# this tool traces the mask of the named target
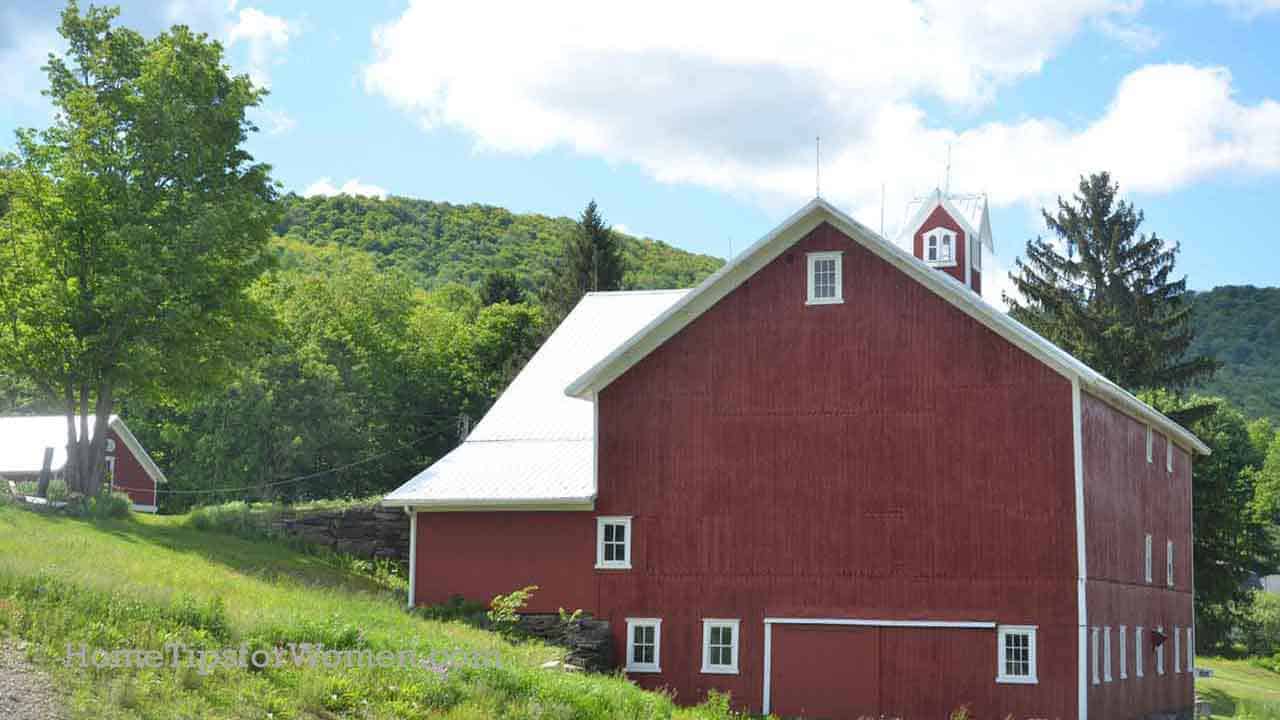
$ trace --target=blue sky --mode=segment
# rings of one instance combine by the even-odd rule
[[[943,182],[948,145],[952,155],[952,190],[990,193],[997,252],[992,267],[1008,267],[1027,239],[1043,231],[1036,209],[1071,191],[1079,173],[1108,168],[1147,217],[1145,229],[1182,244],[1180,269],[1199,290],[1223,284],[1280,285],[1270,234],[1280,178],[1280,0],[1183,0],[1158,3],[1063,0],[1043,4],[997,0],[988,3],[884,2],[835,6],[797,2],[749,12],[742,3],[649,3],[625,10],[574,0],[513,6],[479,0],[458,3],[149,0],[123,3],[123,22],[149,33],[181,21],[223,40],[232,66],[271,86],[251,148],[292,191],[386,193],[462,203],[479,202],[553,215],[574,215],[594,196],[611,222],[687,249],[724,256],[756,239],[814,194],[814,136],[823,135],[823,195],[873,227],[879,226],[882,186],[887,234],[895,233],[908,200]],[[56,44],[56,13],[44,3],[21,0],[0,10],[0,148],[10,145],[14,127],[44,125],[49,114],[37,65]]]

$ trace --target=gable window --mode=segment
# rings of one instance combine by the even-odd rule
[[[971,267],[975,270],[981,270],[982,247],[980,242],[975,238],[969,242],[969,254],[971,261]]]
[[[998,665],[996,682],[1003,683],[1033,684],[1038,683],[1036,665],[1036,626],[1001,625],[998,631]]]
[[[924,237],[925,249],[925,259],[929,264],[937,266],[952,266],[956,265],[955,254],[956,235],[953,231],[943,228],[936,228],[925,233]]]
[[[808,279],[808,297],[807,304],[813,305],[842,303],[842,252],[814,252],[807,255]]]
[[[631,569],[631,516],[626,516],[597,517],[597,552],[596,567],[600,569]]]
[[[1170,587],[1174,587],[1174,545],[1172,540],[1167,541],[1166,562],[1167,585]]]
[[[739,619],[703,619],[703,651],[701,673],[738,674],[739,626]]]
[[[1149,584],[1152,582],[1153,574],[1152,568],[1153,564],[1152,559],[1152,537],[1149,533],[1145,535],[1145,573],[1144,571],[1145,582]]]
[[[627,618],[627,660],[625,668],[626,672],[645,673],[660,673],[661,618]]]
[[[1134,633],[1135,643],[1135,674],[1137,678],[1142,678],[1144,674],[1143,660],[1144,656],[1143,637],[1143,626],[1137,626]]]
[[[1123,680],[1127,679],[1127,649],[1126,626],[1122,624],[1119,628],[1119,678]]]

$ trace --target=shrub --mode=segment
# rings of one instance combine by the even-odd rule
[[[1254,655],[1269,656],[1280,653],[1280,595],[1263,592],[1254,592],[1241,623],[1241,635],[1249,653]]]
[[[47,488],[47,499],[53,502],[66,501],[69,496],[67,485],[62,478],[54,478],[50,482]],[[29,496],[37,496],[38,492],[38,481],[31,480],[17,483],[18,493]]]
[[[487,616],[494,628],[500,632],[508,633],[513,632],[519,619],[519,612],[526,607],[528,601],[539,588],[535,585],[530,585],[516,590],[506,595],[497,595],[492,599]]]
[[[132,500],[123,492],[116,491],[108,494],[104,493],[92,496],[78,496],[69,501],[68,510],[74,514],[87,518],[97,520],[127,518],[132,510]]]
[[[481,603],[469,600],[460,595],[453,595],[446,603],[415,608],[413,613],[425,619],[444,621],[459,621],[479,627],[487,625],[487,608]]]

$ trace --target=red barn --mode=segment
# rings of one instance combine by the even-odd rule
[[[61,475],[66,463],[67,426],[65,416],[13,416],[0,418],[0,476],[11,481],[37,480],[41,472],[46,448],[53,448],[51,469],[55,477]],[[134,510],[155,513],[158,506],[157,485],[166,482],[164,475],[120,417],[113,415],[109,418],[106,442],[107,471],[112,490],[126,493],[132,501]],[[91,433],[96,419],[89,417]]]
[[[1134,718],[1189,711],[1193,704],[1191,458],[1208,450],[1195,436],[979,298],[982,247],[992,245],[984,203],[969,218],[955,199],[938,193],[923,204],[907,231],[913,256],[817,198],[691,291],[590,293],[570,314],[460,446],[384,499],[412,514],[410,603],[431,605],[457,594],[478,600],[536,583],[531,613],[580,608],[610,622],[621,668],[645,687],[668,688],[682,704],[700,701],[710,689],[731,693],[735,705],[752,711],[811,717],[941,717],[964,704],[979,718]]]

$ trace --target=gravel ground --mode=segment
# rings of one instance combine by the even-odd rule
[[[0,638],[0,718],[7,720],[60,720],[65,717],[56,692],[48,677],[28,662],[20,642]]]

